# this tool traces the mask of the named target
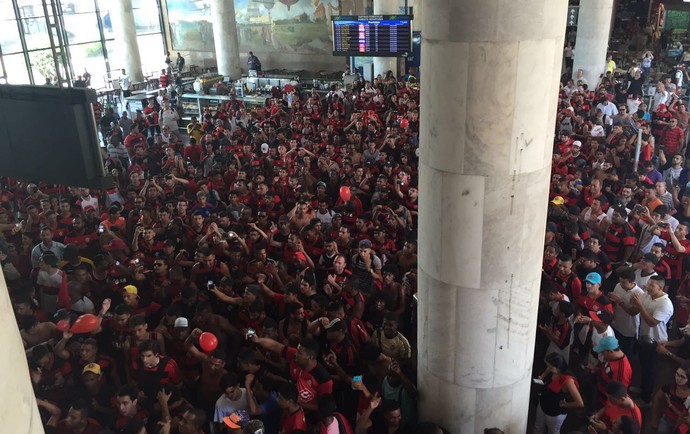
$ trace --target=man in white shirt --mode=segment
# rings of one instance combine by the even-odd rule
[[[651,402],[652,393],[656,376],[655,368],[658,356],[653,342],[668,342],[667,323],[672,318],[674,311],[673,304],[664,290],[666,283],[662,276],[652,276],[647,283],[646,292],[644,296],[633,295],[630,302],[640,314],[640,328],[639,337],[640,345],[639,356],[641,368],[641,399],[645,404]]]
[[[660,259],[656,254],[649,252],[650,253],[645,253],[640,262],[634,265],[635,271],[635,283],[644,291],[646,287],[648,280],[653,276],[657,275],[655,268],[658,263]]]
[[[600,110],[605,116],[604,120],[606,124],[611,125],[613,124],[613,117],[619,114],[616,104],[612,104],[607,98],[605,98],[595,107]]]
[[[65,245],[59,242],[53,241],[53,230],[46,226],[41,229],[40,234],[41,242],[32,249],[31,258],[31,263],[33,268],[39,267],[42,255],[48,252],[52,252],[56,257],[58,262],[62,260],[65,247]]]
[[[121,70],[121,74],[118,80],[120,87],[122,93],[123,99],[131,95],[131,88],[132,82],[129,76],[124,68]]]
[[[621,350],[630,358],[634,353],[634,349],[639,327],[640,320],[638,311],[631,303],[631,298],[635,295],[641,298],[644,294],[644,290],[637,285],[635,279],[637,273],[630,268],[621,271],[619,274],[619,282],[614,289],[612,293],[609,294],[609,298],[614,305],[614,320],[612,324]]]

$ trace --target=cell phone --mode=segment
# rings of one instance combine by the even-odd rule
[[[136,264],[139,264],[140,262],[141,261],[137,258],[132,261]]]
[[[353,390],[356,390],[356,387],[354,387],[354,383],[357,382],[362,382],[362,376],[360,375],[356,375],[358,376],[353,376],[352,381],[353,384],[352,387]]]
[[[118,261],[117,260],[115,264],[117,265],[115,266],[120,266],[120,262]]]
[[[532,381],[535,384],[544,386],[543,385],[545,384],[543,380],[539,378],[534,378]]]
[[[103,233],[104,231],[104,227],[103,225],[99,225],[98,229],[98,233]]]
[[[249,340],[256,334],[256,331],[254,329],[250,328],[249,328],[246,333],[246,339]]]
[[[214,281],[212,280],[208,280],[207,283],[207,289],[210,290],[214,287]]]
[[[658,223],[657,225],[658,227],[663,228],[665,229],[669,227],[669,224],[667,223]]]

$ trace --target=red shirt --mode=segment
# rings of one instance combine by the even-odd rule
[[[289,366],[290,376],[296,383],[298,391],[298,401],[300,404],[305,403],[314,403],[320,395],[332,394],[333,390],[333,382],[329,373],[322,365],[317,362],[317,365],[309,371],[303,369],[295,362],[295,356],[297,352],[297,348],[285,347],[283,356],[287,359]]]
[[[668,243],[664,252],[663,261],[668,264],[671,272],[671,278],[678,280],[681,280],[683,276],[683,263],[685,256],[687,256],[690,251],[690,240],[685,239],[679,241],[682,246],[686,248],[686,251],[682,253],[675,249],[668,231],[662,231],[661,238],[667,241]]]
[[[303,409],[300,407],[298,410],[291,414],[284,410],[281,418],[280,425],[279,434],[289,434],[296,430],[300,430],[307,431],[307,426]]]
[[[632,368],[626,355],[623,355],[620,359],[614,360],[605,360],[600,366],[600,371],[597,380],[597,387],[599,391],[599,396],[600,402],[604,402],[605,398],[605,389],[607,384],[613,381],[618,381],[625,385],[627,389],[630,385],[632,380]]]
[[[636,421],[641,430],[642,424],[641,411],[637,405],[633,403],[633,408],[621,408],[607,401],[605,407],[602,421],[606,423],[608,429],[613,431],[613,423],[618,420],[623,416],[628,416]]]
[[[102,429],[100,424],[94,419],[88,418],[87,421],[87,425],[85,429],[82,434],[100,434]],[[56,434],[73,434],[73,430],[66,426],[66,422],[63,418],[63,420],[59,421],[56,429]]]

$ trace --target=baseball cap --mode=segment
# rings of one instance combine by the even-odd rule
[[[618,381],[611,381],[606,385],[605,390],[606,395],[611,396],[615,398],[623,398],[628,395],[627,389],[625,385]]]
[[[246,410],[237,410],[228,416],[224,417],[223,421],[229,428],[234,429],[242,429],[247,423],[250,419],[249,415]]]
[[[362,248],[371,248],[372,246],[372,245],[371,241],[367,239],[364,239],[359,242],[359,247]]]
[[[138,290],[136,286],[132,285],[126,285],[123,289],[123,291],[127,293],[136,295],[138,294]]]
[[[322,187],[326,188],[327,186],[325,182],[321,181],[320,181],[316,183],[316,186],[317,188],[321,186]]]
[[[185,328],[189,327],[189,323],[187,318],[183,317],[179,317],[175,320],[174,324],[174,328]]]
[[[642,259],[644,261],[652,263],[653,265],[657,265],[659,261],[659,258],[653,253],[649,252],[644,255]]]
[[[82,371],[82,374],[89,372],[94,374],[100,376],[102,371],[100,365],[96,363],[90,363],[86,365],[85,365]]]
[[[546,226],[546,232],[558,233],[557,232],[557,226],[556,224],[552,222],[548,222]]]
[[[575,205],[576,206],[570,206],[568,209],[568,213],[571,215],[578,215],[582,212],[581,211],[580,207]]]
[[[595,272],[592,272],[586,275],[585,281],[594,284],[601,284],[602,279],[601,278],[600,274]]]
[[[560,196],[557,196],[550,202],[556,205],[563,205],[565,202],[564,198]]]
[[[575,140],[572,144],[573,147],[581,147],[582,145],[581,141],[577,140]]]
[[[614,318],[613,313],[607,310],[603,310],[599,311],[590,311],[589,314],[591,318],[595,321],[601,322],[606,324],[609,325],[613,322]]]
[[[261,152],[264,153],[264,154],[269,152],[269,145],[267,143],[263,143],[261,146]]]
[[[84,212],[95,211],[95,207],[91,206],[92,205],[88,205],[84,207]]]
[[[615,350],[619,348],[619,342],[615,336],[605,336],[600,339],[598,344],[592,350],[598,353],[605,351],[610,351]]]

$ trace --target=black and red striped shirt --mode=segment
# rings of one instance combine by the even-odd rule
[[[615,224],[610,225],[606,233],[605,242],[602,248],[612,263],[622,262],[624,252],[626,247],[634,247],[636,243],[635,231],[630,224],[627,222],[621,225]]]

